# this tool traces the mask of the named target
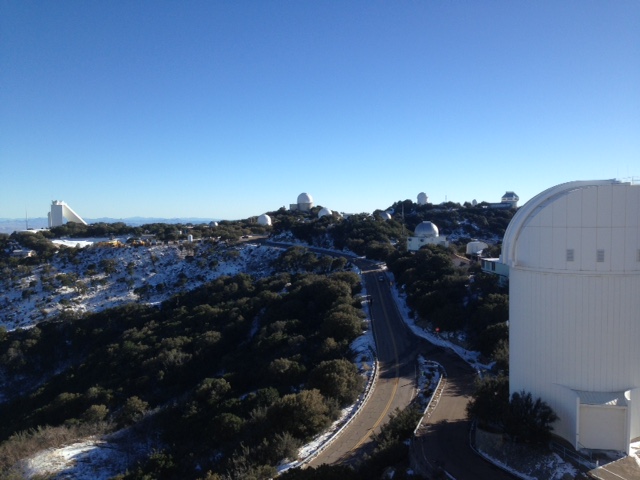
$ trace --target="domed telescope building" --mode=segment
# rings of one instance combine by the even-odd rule
[[[555,434],[567,440],[577,449],[602,449],[629,452],[631,441],[640,436],[640,185],[613,180],[569,182],[546,190],[528,201],[513,217],[505,233],[500,261],[508,267],[510,303],[509,308],[510,359],[509,372],[510,393],[524,390],[548,403],[560,418],[553,426]]]
[[[272,225],[272,221],[271,217],[267,214],[261,214],[257,219],[257,223],[262,226],[268,226]]]
[[[329,209],[325,207],[323,207],[318,213],[318,218],[323,218],[321,217],[327,216],[331,217],[333,214],[333,212]]]
[[[298,211],[309,212],[313,207],[313,199],[311,195],[307,193],[301,193],[297,198],[297,202],[294,204],[290,204],[290,211]]]
[[[447,248],[448,242],[445,236],[440,236],[438,227],[430,221],[424,221],[417,225],[414,231],[414,236],[407,238],[407,249],[410,251],[416,251],[426,245],[441,245]]]

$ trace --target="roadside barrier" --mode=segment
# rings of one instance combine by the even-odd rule
[[[432,364],[437,366],[440,372],[440,377],[432,395],[427,404],[423,412],[423,414],[414,430],[413,435],[416,436],[424,420],[429,418],[435,409],[441,397],[443,391],[446,385],[446,371],[442,365],[436,362],[430,361],[428,363]]]
[[[376,353],[373,348],[369,347],[373,360],[373,372],[365,389],[364,393],[358,403],[355,412],[349,416],[349,417],[342,426],[338,429],[317,449],[306,457],[292,466],[292,468],[301,467],[309,463],[327,448],[331,445],[359,414],[368,401],[373,391],[378,379],[379,369]]]

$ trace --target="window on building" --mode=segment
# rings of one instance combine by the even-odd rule
[[[574,260],[574,249],[567,249],[566,252],[566,261],[569,262],[573,262]]]
[[[597,262],[604,262],[605,260],[605,253],[604,249],[598,249],[597,252]]]

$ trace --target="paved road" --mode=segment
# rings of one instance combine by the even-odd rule
[[[619,460],[600,467],[589,472],[588,475],[592,478],[600,480],[636,480],[640,478],[640,467],[634,457],[628,456]]]
[[[419,460],[427,460],[431,466],[439,465],[457,480],[512,480],[514,477],[479,457],[469,446],[470,423],[466,418],[466,406],[473,391],[475,373],[471,367],[451,351],[428,345],[423,352],[424,356],[439,363],[445,368],[447,374],[446,385],[439,403],[414,443],[414,448]]]
[[[415,444],[415,451],[432,465],[441,465],[455,480],[512,480],[514,477],[479,457],[469,446],[470,423],[466,418],[466,406],[472,394],[475,376],[474,370],[452,351],[440,348],[414,336],[406,326],[397,309],[385,275],[383,283],[379,281],[380,271],[366,271],[366,266],[362,265],[368,293],[373,299],[371,307],[373,325],[381,371],[379,383],[367,405],[342,436],[309,465],[347,463],[372,448],[371,434],[387,421],[389,415],[397,407],[404,408],[409,404],[415,393],[415,379],[416,357],[418,353],[441,364],[447,372],[447,384],[439,403]]]
[[[380,372],[378,382],[369,400],[355,420],[345,429],[344,433],[308,465],[334,464],[349,463],[373,447],[372,433],[379,431],[380,427],[389,419],[389,415],[397,408],[404,409],[416,394],[415,372],[418,341],[408,330],[400,318],[386,282],[379,281],[380,271],[366,271],[367,265],[361,265],[368,293],[373,300],[371,307],[373,329],[376,339]]]
[[[512,476],[479,457],[469,446],[469,435],[470,425],[466,417],[466,406],[473,390],[475,373],[469,365],[452,352],[433,345],[413,335],[405,324],[398,311],[390,290],[387,278],[374,263],[361,259],[352,260],[363,272],[368,295],[374,300],[371,306],[372,325],[375,336],[380,367],[380,375],[378,383],[365,407],[339,438],[308,465],[312,466],[349,463],[373,447],[371,435],[385,423],[395,408],[404,409],[415,395],[415,379],[416,357],[418,353],[441,364],[447,372],[447,384],[440,400],[420,436],[414,443],[417,456],[433,465],[441,465],[455,480],[513,480]],[[378,280],[382,274],[383,281]]]

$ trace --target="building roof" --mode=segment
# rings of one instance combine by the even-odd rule
[[[332,211],[329,209],[325,207],[323,207],[318,213],[318,218],[325,216],[330,216],[332,215]]]
[[[503,240],[501,259],[507,265],[514,266],[516,261],[517,243],[522,232],[527,225],[539,212],[559,198],[579,189],[600,186],[619,184],[617,180],[601,180],[597,181],[577,181],[561,184],[548,189],[535,196],[522,206],[516,213],[507,227]]]
[[[615,392],[601,392],[579,391],[574,391],[578,394],[581,404],[586,405],[611,406],[627,406],[628,404],[625,396],[625,392],[621,391]]]
[[[417,225],[414,232],[415,236],[420,237],[439,237],[439,232],[438,227],[430,221],[424,221]]]
[[[313,203],[313,200],[311,195],[307,193],[302,193],[298,196],[297,201],[297,203],[300,204]]]

